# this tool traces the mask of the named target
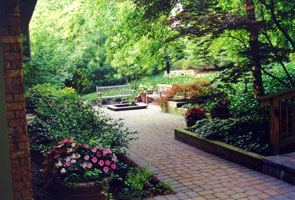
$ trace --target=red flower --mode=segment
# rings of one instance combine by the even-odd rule
[[[201,119],[205,117],[204,110],[204,109],[199,106],[196,107],[192,108],[190,108],[188,109],[185,115],[185,118],[188,119]]]

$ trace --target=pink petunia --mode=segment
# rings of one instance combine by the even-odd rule
[[[111,159],[113,160],[111,161],[116,162],[116,159],[114,158]]]
[[[101,166],[105,165],[104,164],[104,161],[102,160],[101,160],[97,163]]]
[[[110,152],[106,149],[104,149],[103,152],[104,155],[106,155]]]
[[[98,150],[95,148],[93,148],[92,151],[94,153]]]
[[[67,166],[70,166],[72,164],[70,163],[72,162],[69,161],[65,162],[66,167]]]
[[[96,157],[101,157],[103,155],[100,153],[95,154],[98,156]]]
[[[111,167],[112,169],[116,169],[116,165],[114,164],[112,164]]]
[[[89,160],[90,157],[87,155],[85,155],[84,158],[85,160]]]
[[[109,170],[109,168],[108,167],[104,167],[103,170],[106,174]]]
[[[97,161],[97,158],[95,157],[94,157],[90,160],[94,163],[98,162]]]
[[[106,165],[110,165],[110,161],[108,160],[106,160],[105,163]]]
[[[88,169],[92,168],[92,164],[90,163],[88,163],[87,166],[87,168],[90,168]]]

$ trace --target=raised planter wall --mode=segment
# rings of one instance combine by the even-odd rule
[[[147,104],[140,103],[136,103],[135,106],[129,106],[128,102],[127,104],[120,104],[108,105],[107,108],[114,111],[132,110],[140,109],[144,109],[147,108]]]
[[[264,157],[264,156],[249,152],[246,151],[241,149],[218,141],[214,141],[199,137],[196,133],[191,132],[184,129],[176,129],[175,132],[175,139],[177,140],[185,143],[207,152],[221,157],[225,159],[242,165],[251,169],[253,169],[262,172],[263,166],[262,158]]]
[[[186,108],[181,108],[181,107],[184,103],[185,102],[169,101],[167,103],[167,109],[163,108],[163,105],[162,107],[162,111],[165,112],[178,115],[184,116],[187,110]]]

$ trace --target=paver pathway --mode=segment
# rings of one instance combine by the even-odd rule
[[[187,199],[200,200],[213,200],[217,199],[226,200],[238,200],[236,199],[247,200],[265,199],[272,200],[295,200],[295,186],[289,184],[258,172],[246,168],[180,142],[174,139],[174,129],[185,127],[185,122],[183,117],[171,114],[161,112],[160,107],[153,105],[149,105],[148,109],[139,110],[114,112],[104,108],[101,109],[110,114],[114,118],[123,118],[127,127],[138,132],[139,140],[133,141],[130,147],[130,157],[143,167],[150,163],[150,169],[157,174],[160,180],[169,182],[174,188],[177,193],[174,195],[169,195],[152,198],[155,200],[183,200]]]

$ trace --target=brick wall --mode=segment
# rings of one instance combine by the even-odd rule
[[[4,66],[5,86],[5,90],[7,113],[8,128],[10,151],[11,166],[13,186],[13,190],[14,200],[25,200],[32,199],[32,187],[30,169],[30,162],[29,147],[27,131],[27,126],[25,106],[24,86],[22,62],[22,57],[20,39],[20,31],[19,6],[15,5],[14,7],[7,11],[5,17],[1,17],[0,24],[1,28],[0,37],[2,45],[2,51]]]

